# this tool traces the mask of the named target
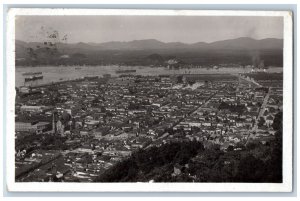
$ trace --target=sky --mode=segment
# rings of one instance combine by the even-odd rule
[[[16,39],[28,42],[38,42],[45,41],[53,33],[57,30],[58,36],[57,40],[61,42],[73,43],[84,42],[99,43],[113,41],[127,41],[149,39],[156,39],[163,42],[181,42],[186,43],[207,42],[211,42],[242,37],[250,37],[255,39],[274,38],[283,38],[283,17],[267,17],[215,16],[122,16],[16,16]]]

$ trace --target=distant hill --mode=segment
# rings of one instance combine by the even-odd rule
[[[271,38],[259,40],[244,37],[240,38],[209,43],[200,42],[192,44],[186,44],[178,42],[165,43],[154,39],[142,40],[137,40],[126,42],[120,42],[116,41],[103,43],[76,43],[72,44],[58,43],[54,44],[45,42],[44,43],[34,42],[27,43],[23,41],[16,40],[16,65],[28,66],[49,65],[102,65],[111,64],[134,65],[165,65],[168,57],[175,57],[187,64],[200,65],[215,65],[223,63],[238,63],[244,65],[251,64],[254,56],[264,60],[267,66],[282,66],[283,50],[283,40]],[[78,58],[74,55],[79,54],[84,55],[84,60],[82,57]],[[153,55],[156,55],[154,59]]]
[[[243,49],[252,50],[263,50],[267,49],[272,50],[279,49],[283,49],[283,40],[279,39],[273,39],[271,38],[259,40],[255,40],[251,38],[249,38],[243,37],[245,38],[240,38],[228,40],[214,42],[209,44],[209,47],[207,48],[218,49],[231,49],[233,50],[238,49],[245,50]]]

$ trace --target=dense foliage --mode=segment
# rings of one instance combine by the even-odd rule
[[[229,104],[225,102],[221,102],[221,104],[219,106],[219,110],[224,110],[226,109],[233,113],[241,113],[241,114],[248,109],[243,105],[235,105]]]
[[[275,118],[273,127],[277,129],[274,139],[265,144],[254,141],[247,144],[243,149],[235,150],[230,146],[226,152],[219,150],[216,145],[209,149],[204,149],[202,143],[196,141],[186,142],[179,142],[167,144],[157,147],[151,147],[150,149],[140,150],[133,154],[130,158],[119,163],[109,169],[97,178],[96,182],[148,182],[152,180],[156,182],[262,182],[271,182],[278,183],[282,182],[282,133],[281,129],[282,121],[282,113],[278,113]],[[174,168],[179,168],[181,170],[179,174],[174,174]]]
[[[98,179],[98,181],[105,182],[126,182],[143,181],[147,181],[151,179],[155,179],[155,181],[165,181],[169,179],[173,169],[173,164],[184,164],[188,162],[190,157],[196,155],[199,151],[203,151],[204,149],[201,143],[195,142],[183,142],[181,143],[177,143],[167,144],[161,147],[152,147],[146,150],[140,150],[135,153],[128,159],[119,163],[111,168]]]
[[[153,180],[156,182],[282,182],[281,165],[281,153],[275,142],[265,145],[251,143],[244,151],[231,151],[225,152],[215,149],[210,149],[204,150],[202,145],[197,142],[185,143],[175,143],[164,145],[158,148],[155,147],[147,150],[141,150],[136,153],[130,158],[117,164],[100,176],[97,180],[99,182],[146,182]],[[182,165],[181,174],[174,175],[174,167]]]
[[[252,78],[257,81],[275,80],[283,80],[283,74],[281,73],[268,73],[260,72],[258,73],[254,73],[244,74],[247,76]]]

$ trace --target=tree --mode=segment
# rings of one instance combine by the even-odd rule
[[[201,143],[195,141],[193,142],[188,142],[174,143],[166,144],[158,148],[154,147],[146,150],[139,150],[132,154],[131,158],[117,164],[103,173],[96,181],[109,182],[113,182],[122,181],[124,182],[137,181],[141,178],[144,180],[148,180],[155,179],[155,181],[169,181],[171,180],[170,176],[173,171],[174,164],[179,163],[183,165],[189,162],[190,158],[194,157],[198,152],[204,149]],[[142,171],[143,177],[140,176]]]
[[[265,175],[265,165],[263,161],[259,159],[257,159],[253,156],[249,154],[247,156],[242,158],[239,164],[238,169],[237,177],[237,181],[244,182],[262,182]]]
[[[262,127],[265,123],[265,119],[262,117],[260,117],[258,124],[259,127]]]
[[[177,83],[183,83],[183,77],[184,76],[181,75],[177,76]]]
[[[282,130],[282,112],[280,112],[276,114],[274,120],[273,125],[272,125],[274,130]]]
[[[196,82],[192,80],[189,80],[188,83],[190,86],[194,85]]]

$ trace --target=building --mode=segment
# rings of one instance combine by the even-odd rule
[[[19,88],[19,92],[22,93],[30,93],[30,88],[25,86],[23,86]]]
[[[56,130],[59,135],[64,135],[64,125],[63,124],[59,119],[56,123]]]
[[[25,132],[40,133],[44,131],[49,129],[50,127],[50,123],[48,122],[16,122],[15,124],[15,128],[16,132]]]
[[[269,114],[266,118],[266,124],[268,127],[272,126],[272,125],[274,121],[274,117],[270,115]]]
[[[20,111],[23,112],[43,112],[43,110],[45,106],[32,106],[24,105],[20,107]]]

